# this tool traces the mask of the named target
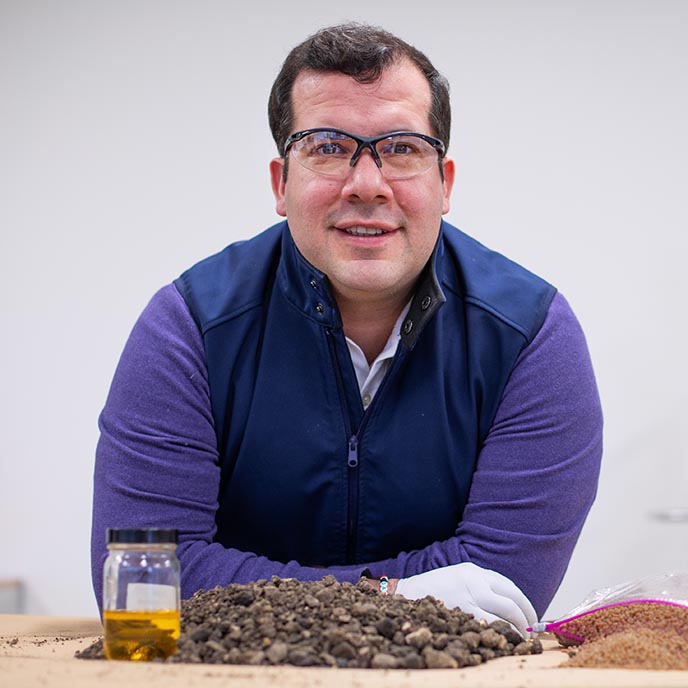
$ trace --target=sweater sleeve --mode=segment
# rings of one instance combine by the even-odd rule
[[[538,333],[520,355],[510,376],[492,426],[479,455],[467,505],[453,538],[370,566],[375,576],[384,570],[397,577],[404,577],[442,566],[467,561],[500,572],[516,583],[531,601],[539,615],[544,613],[560,584],[596,493],[602,452],[602,412],[591,362],[583,333],[577,320],[563,296],[557,293]]]
[[[102,605],[102,569],[106,554],[105,534],[107,528],[142,527],[175,528],[179,530],[178,554],[182,571],[182,597],[189,597],[197,590],[237,582],[241,583],[276,575],[314,581],[329,572],[341,580],[356,581],[367,570],[362,565],[327,570],[300,566],[297,562],[275,562],[254,554],[226,548],[214,541],[220,472],[203,345],[200,333],[180,294],[173,285],[167,285],[154,296],[134,326],[121,357],[99,422],[100,436],[96,451],[91,549],[92,577],[97,603]]]

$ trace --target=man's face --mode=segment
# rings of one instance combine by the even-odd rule
[[[322,176],[290,159],[286,182],[282,177],[284,159],[275,159],[270,165],[277,212],[287,218],[296,245],[307,260],[328,276],[336,296],[355,301],[408,298],[417,277],[430,256],[438,235],[441,216],[449,210],[449,200],[454,174],[453,162],[444,160],[444,181],[437,164],[413,178],[387,181],[368,150],[364,150],[355,166],[341,179]],[[344,74],[307,72],[300,74],[293,85],[294,131],[318,127],[330,127],[361,135],[371,136],[401,130],[430,134],[429,115],[431,100],[429,85],[420,70],[411,63],[404,61],[387,69],[376,83],[362,84]]]

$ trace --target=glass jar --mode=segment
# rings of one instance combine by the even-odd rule
[[[176,554],[178,534],[174,529],[107,529],[108,556],[104,565],[103,605],[104,651],[108,659],[144,661],[167,658],[176,652],[180,628],[180,566]]]

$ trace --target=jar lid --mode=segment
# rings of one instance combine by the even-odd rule
[[[178,531],[174,529],[146,528],[139,528],[117,529],[108,528],[106,532],[106,538],[107,544],[125,543],[128,544],[176,544],[178,541]]]

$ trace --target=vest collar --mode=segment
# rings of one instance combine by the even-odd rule
[[[282,257],[277,273],[278,283],[287,300],[307,317],[327,327],[337,328],[342,326],[341,319],[327,276],[308,262],[299,251],[294,242],[286,222],[283,224],[282,247]],[[442,244],[443,229],[441,229],[433,252],[421,274],[408,312],[402,323],[400,335],[401,343],[410,350],[414,347],[420,334],[437,310],[446,300],[437,277],[437,264],[443,253]]]
[[[441,229],[434,249],[419,278],[409,310],[401,326],[400,340],[407,349],[413,349],[422,331],[437,311],[446,300],[444,293],[440,285],[437,275],[439,260],[443,252],[443,244],[442,240],[443,230]]]

